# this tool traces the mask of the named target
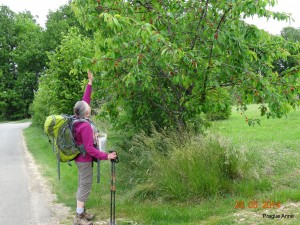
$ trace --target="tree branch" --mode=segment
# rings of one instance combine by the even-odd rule
[[[208,8],[209,0],[206,0],[205,10],[202,11],[201,16],[198,23],[196,30],[196,33],[194,38],[191,44],[191,46],[190,50],[193,50],[194,47],[198,38],[199,38],[199,31],[202,20],[203,20],[207,13]]]
[[[213,55],[214,42],[213,41],[210,48],[209,59],[208,65],[207,67],[205,75],[204,73],[203,90],[201,96],[201,102],[204,102],[206,98],[206,93],[208,77],[208,74],[211,68],[212,63]],[[215,34],[219,32],[222,22],[226,21],[225,20],[226,14],[232,9],[231,5],[223,14],[220,20],[216,29]],[[214,38],[217,39],[216,35],[215,35]]]

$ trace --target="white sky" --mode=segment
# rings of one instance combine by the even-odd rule
[[[0,5],[5,5],[9,7],[13,11],[18,12],[23,11],[26,9],[31,12],[35,16],[39,16],[36,19],[39,24],[43,27],[45,26],[46,16],[50,10],[54,11],[62,5],[66,4],[69,0],[0,0]],[[256,25],[261,29],[264,29],[273,34],[279,34],[282,28],[286,26],[292,26],[296,28],[300,28],[300,0],[278,0],[278,4],[271,10],[290,13],[295,20],[295,22],[289,23],[284,22],[280,22],[272,20],[267,21],[264,19],[259,19],[257,18],[245,20],[249,23],[252,23]]]
[[[273,11],[290,13],[295,22],[291,21],[291,23],[283,21],[278,22],[280,21],[271,20],[271,18],[268,22],[265,18],[259,18],[247,19],[246,22],[253,24],[255,24],[258,28],[263,29],[267,31],[272,34],[279,34],[283,27],[290,26],[297,28],[300,28],[300,0],[278,0],[278,4],[273,8],[268,7]]]
[[[56,10],[61,6],[69,2],[67,1],[69,0],[0,0],[0,5],[5,5],[9,7],[12,11],[17,12],[21,12],[25,10],[26,10],[30,11],[33,16],[37,16],[36,21],[43,27],[45,27],[45,24],[47,17],[46,17],[49,12],[49,10],[55,11]]]

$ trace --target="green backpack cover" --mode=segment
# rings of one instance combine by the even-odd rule
[[[53,150],[57,157],[60,162],[69,162],[75,159],[77,155],[81,153],[85,153],[83,146],[78,146],[75,141],[73,134],[73,127],[75,123],[80,122],[89,122],[84,119],[79,119],[73,116],[63,115],[51,115],[46,118],[44,125],[44,131],[48,136],[52,138]]]

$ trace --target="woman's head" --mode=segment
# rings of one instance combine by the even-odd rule
[[[90,116],[91,112],[91,109],[89,105],[84,101],[77,101],[74,107],[74,114],[78,117],[82,118],[86,118]]]

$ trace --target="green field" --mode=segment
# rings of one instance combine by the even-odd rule
[[[117,182],[117,217],[118,225],[123,224],[168,225],[225,224],[298,224],[300,217],[298,213],[300,194],[300,170],[299,131],[300,111],[290,112],[286,117],[279,119],[271,119],[261,118],[261,126],[248,127],[243,116],[234,110],[229,120],[216,122],[209,128],[208,133],[220,133],[240,151],[245,153],[245,160],[252,166],[251,172],[253,179],[242,180],[236,184],[236,192],[219,195],[199,200],[179,201],[165,201],[161,199],[144,201],[127,200],[123,184]],[[70,167],[66,164],[61,164],[61,180],[57,179],[55,158],[47,138],[42,131],[34,127],[30,127],[24,131],[28,147],[37,162],[42,168],[42,173],[52,184],[53,192],[57,194],[59,201],[75,210],[75,196],[77,181],[77,171],[75,166]],[[96,216],[98,221],[108,220],[110,203],[110,162],[101,162],[101,184],[94,182],[90,200],[87,205]],[[249,118],[260,118],[256,105],[251,105],[246,113]],[[62,223],[71,224],[73,214]],[[129,172],[120,170],[117,165],[117,179],[119,174]],[[280,218],[272,218],[272,215],[280,215]]]

